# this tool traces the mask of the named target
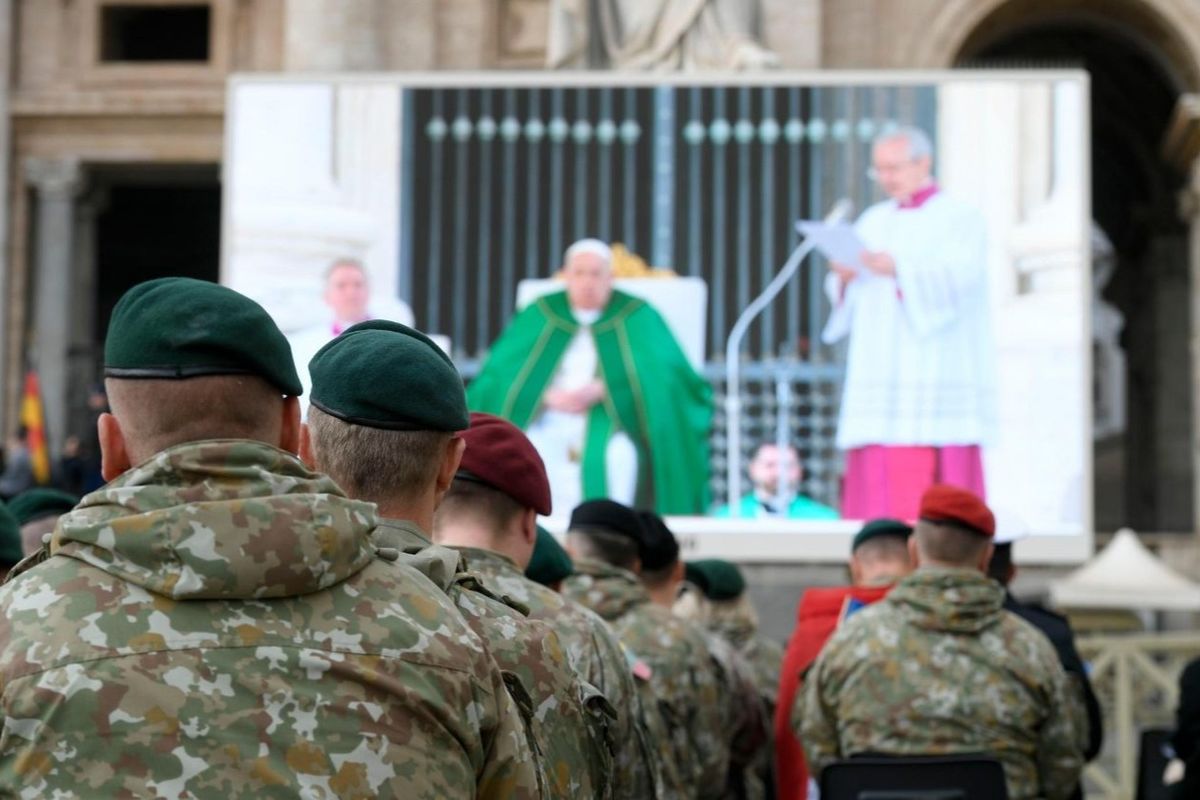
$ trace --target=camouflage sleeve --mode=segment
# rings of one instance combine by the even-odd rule
[[[1041,795],[1049,800],[1064,800],[1071,797],[1078,782],[1083,765],[1081,737],[1086,735],[1078,730],[1078,715],[1073,714],[1070,697],[1072,689],[1053,649],[1046,641],[1042,660],[1047,679],[1047,716],[1039,737],[1037,761]]]
[[[541,796],[538,763],[529,745],[523,720],[516,704],[506,688],[500,671],[497,667],[493,672],[494,680],[488,691],[482,693],[481,703],[494,708],[495,714],[490,730],[485,730],[484,742],[486,749],[485,761],[478,773],[476,797],[480,800],[502,800],[506,798],[521,798],[525,800],[535,800]]]
[[[804,679],[804,683],[793,704],[791,719],[793,729],[803,748],[812,775],[816,777],[829,764],[842,758],[838,734],[835,706],[829,691],[828,651],[815,664]]]

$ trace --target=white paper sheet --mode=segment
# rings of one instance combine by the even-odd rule
[[[796,224],[799,232],[814,243],[817,250],[829,260],[852,267],[861,273],[867,272],[867,267],[862,262],[860,256],[867,248],[857,234],[852,224],[848,222],[827,223],[822,221],[801,221]]]

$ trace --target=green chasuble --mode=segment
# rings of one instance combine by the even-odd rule
[[[708,438],[711,420],[711,386],[692,368],[663,318],[645,301],[615,290],[609,303],[592,327],[600,376],[607,390],[605,399],[588,412],[582,464],[584,499],[607,497],[606,445],[615,431],[625,432],[638,451],[637,505],[666,514],[703,514],[708,506],[709,455]],[[541,410],[541,401],[579,324],[572,316],[565,290],[541,297],[516,315],[494,344],[477,377],[467,389],[470,409],[500,415],[526,430]]]

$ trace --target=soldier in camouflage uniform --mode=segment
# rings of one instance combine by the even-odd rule
[[[674,770],[678,782],[667,788],[670,797],[691,798],[722,797],[730,756],[726,725],[727,698],[723,678],[711,660],[703,634],[671,613],[669,608],[652,601],[650,593],[639,578],[647,536],[636,512],[610,500],[596,500],[583,503],[572,514],[567,544],[575,563],[577,573],[567,580],[563,593],[593,610],[612,626],[623,644],[648,663],[666,737],[659,739],[660,759]]]
[[[350,500],[326,477],[310,472],[292,453],[299,443],[299,384],[285,339],[260,306],[222,286],[184,279],[164,279],[133,287],[114,309],[104,353],[112,411],[99,421],[104,476],[111,482],[61,518],[50,543],[21,564],[0,590],[0,676],[4,719],[0,745],[0,795],[27,797],[296,797],[349,798],[536,797],[536,772],[500,672],[451,604],[418,572],[383,560],[368,539],[376,517],[372,506]]]
[[[434,512],[456,473],[466,443],[457,433],[469,425],[463,381],[446,355],[426,337],[404,325],[378,320],[352,326],[320,350],[311,361],[312,397],[301,449],[304,459],[332,477],[351,497],[376,503],[383,519],[373,534],[374,543],[422,570],[446,590],[473,629],[482,636],[509,681],[509,687],[523,713],[530,743],[537,752],[543,793],[548,798],[607,798],[611,756],[606,739],[607,718],[615,712],[598,689],[575,677],[561,641],[549,625],[527,617],[527,610],[503,600],[480,580],[456,552],[433,545],[424,531],[432,529]]]
[[[538,533],[536,516],[551,514],[551,490],[540,455],[522,431],[509,422],[489,414],[471,413],[471,427],[462,435],[468,445],[452,485],[435,516],[433,541],[461,551],[473,572],[481,576],[489,587],[529,609],[530,616],[550,624],[563,642],[572,670],[602,691],[618,713],[608,733],[616,761],[611,781],[615,798],[653,798],[656,794],[656,762],[639,715],[639,703],[632,669],[609,626],[592,612],[566,600],[560,594],[527,578],[522,572],[531,559]]]
[[[900,755],[986,752],[1003,763],[1011,800],[1061,800],[1071,795],[1083,763],[1067,702],[1067,681],[1053,648],[1040,632],[1003,608],[1004,590],[983,574],[991,555],[995,519],[980,499],[962,489],[934,485],[922,497],[919,521],[909,545],[918,571],[901,581],[886,598],[855,614],[830,639],[806,679],[803,696],[797,706],[797,732],[815,775],[833,761],[866,752]]]
[[[758,616],[745,590],[745,581],[736,564],[716,559],[687,562],[685,569],[685,589],[674,605],[674,612],[683,618],[690,620],[732,645],[754,672],[754,684],[767,721],[774,718],[779,673],[783,659],[783,649],[780,643],[758,633]],[[767,745],[761,749],[744,775],[741,796],[751,799],[768,797],[768,787],[773,787],[774,780],[773,761],[774,748],[769,729]]]
[[[742,800],[746,795],[745,779],[748,768],[765,749],[768,736],[768,719],[760,702],[753,668],[727,640],[689,620],[688,625],[702,635],[720,682],[723,718],[719,733],[727,744],[728,754],[723,780],[726,789],[719,796],[728,800]],[[640,577],[650,594],[652,602],[672,610],[684,583],[685,568],[679,557],[679,547],[676,539],[660,516],[651,511],[640,511],[640,515],[647,538],[643,553],[643,566]]]

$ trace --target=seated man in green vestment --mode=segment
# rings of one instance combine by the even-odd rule
[[[761,518],[767,517],[820,520],[840,518],[837,510],[797,492],[804,474],[799,454],[795,448],[790,446],[781,451],[777,444],[766,442],[758,446],[748,468],[754,491],[743,496],[736,507],[730,504],[719,507],[713,514],[718,517]],[[779,485],[783,482],[782,493]]]
[[[585,499],[606,498],[667,514],[701,514],[708,504],[709,455],[708,440],[711,417],[711,386],[692,368],[662,316],[646,302],[613,288],[612,254],[606,243],[584,238],[566,251],[562,273],[566,290],[542,296],[520,311],[498,338],[468,390],[470,409],[503,416],[525,430],[544,460],[551,482],[554,508],[572,509]]]

